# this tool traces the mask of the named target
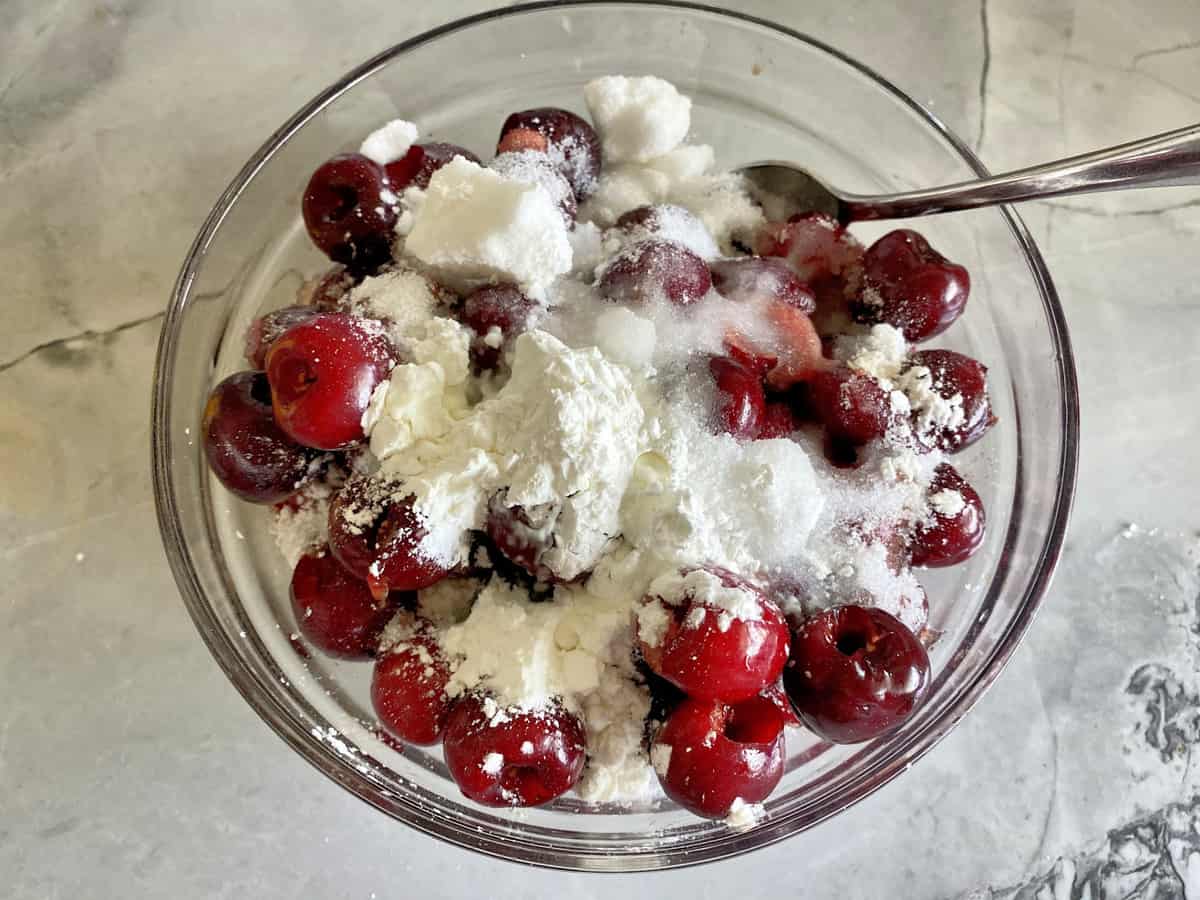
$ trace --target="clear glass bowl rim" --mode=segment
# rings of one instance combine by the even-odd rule
[[[553,868],[595,870],[571,853],[522,843],[509,837],[469,833],[442,819],[430,820],[414,808],[380,803],[371,784],[348,771],[345,762],[317,740],[274,699],[240,663],[209,604],[184,540],[172,477],[172,451],[170,388],[184,306],[211,240],[251,179],[295,132],[334,100],[408,51],[450,33],[492,21],[534,11],[589,7],[649,7],[707,14],[755,25],[808,45],[857,70],[921,118],[948,143],[981,178],[990,174],[968,145],[930,111],[871,68],[822,41],[772,21],[742,12],[681,0],[544,0],[475,14],[441,25],[387,49],[350,71],[303,106],[262,144],[223,192],[205,220],[184,261],[165,314],[155,363],[151,418],[152,476],[158,523],[168,561],[190,616],[220,668],[265,723],[311,765],[364,801],[406,824],[456,845],[502,859]],[[1061,555],[1075,491],[1079,448],[1079,399],[1075,364],[1063,310],[1045,263],[1026,226],[1011,207],[1000,209],[1027,262],[1041,298],[1056,356],[1062,435],[1056,495],[1049,530],[1017,612],[986,663],[947,715],[900,746],[890,762],[840,797],[837,806],[804,826],[813,826],[878,790],[936,745],[978,701],[1001,672],[1035,618]],[[774,843],[803,829],[756,829],[732,841],[699,847],[666,849],[648,865],[645,855],[609,860],[603,867],[607,872],[679,867],[717,860]]]

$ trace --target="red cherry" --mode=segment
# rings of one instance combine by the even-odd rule
[[[424,155],[419,168],[412,183],[422,189],[426,189],[433,174],[457,157],[461,157],[472,163],[481,164],[480,158],[469,150],[458,145],[445,142],[430,142],[418,145],[422,150]]]
[[[963,415],[960,423],[942,428],[932,435],[920,437],[932,439],[934,445],[950,453],[955,453],[979,439],[996,421],[992,412],[987,388],[986,367],[970,357],[945,349],[919,350],[909,358],[909,367],[923,366],[930,370],[932,391],[948,401],[958,396]]]
[[[982,501],[978,494],[952,466],[942,463],[936,469],[927,494],[930,505],[930,515],[927,521],[916,523],[910,541],[913,566],[938,567],[950,566],[964,561],[974,554],[982,543],[985,532],[986,520]]]
[[[784,686],[798,715],[810,729],[825,739],[838,743],[853,743],[868,740],[895,727],[909,715],[926,690],[929,679],[929,660],[925,648],[903,624],[885,611],[857,606],[843,606],[825,610],[802,623],[794,632],[791,657],[784,672]]]
[[[789,436],[799,429],[801,423],[790,403],[780,400],[767,400],[757,436],[758,439],[769,439],[784,438]]]
[[[828,437],[835,442],[856,446],[864,445],[883,436],[892,417],[889,396],[873,378],[845,367],[837,367],[818,372],[808,381],[808,400],[817,418],[824,426]]]
[[[549,523],[535,524],[523,506],[507,506],[505,502],[506,492],[502,491],[494,496],[489,502],[485,531],[498,550],[507,558],[539,581],[552,584],[560,580],[550,568],[542,563],[542,554],[553,545],[553,535]]]
[[[393,193],[398,193],[411,185],[426,190],[433,174],[457,157],[461,157],[473,163],[480,164],[480,159],[472,152],[458,145],[442,142],[429,142],[421,144],[414,144],[404,156],[388,164],[385,169],[389,187]]]
[[[314,243],[333,260],[362,271],[372,270],[392,257],[390,247],[397,216],[395,205],[382,200],[382,193],[387,187],[383,168],[363,155],[353,153],[336,156],[318,168],[311,177],[303,196],[302,211],[307,230]]]
[[[724,570],[712,568],[705,570],[683,570],[684,581],[672,588],[679,592],[671,597],[647,593],[636,616],[636,631],[642,658],[652,671],[681,688],[691,697],[735,701],[753,696],[779,677],[788,654],[788,628],[782,613],[754,585]],[[701,595],[685,580],[695,571],[707,571],[719,584],[708,583],[708,595]]]
[[[758,436],[765,413],[766,400],[760,374],[730,357],[712,357],[709,361],[709,370],[715,383],[716,391],[715,425],[717,429],[739,439],[752,439]]]
[[[428,587],[445,577],[449,570],[445,565],[429,556],[422,544],[427,535],[426,527],[415,512],[412,497],[395,497],[395,486],[360,477],[350,480],[335,496],[330,504],[328,524],[331,550],[349,572],[366,581],[372,593],[378,596],[391,591],[413,591]]]
[[[714,700],[688,699],[676,708],[654,738],[650,754],[665,793],[674,801],[699,816],[717,818],[727,816],[737,798],[746,803],[758,803],[768,798],[782,777],[784,752],[783,718],[773,703],[765,698],[753,697],[733,706]]]
[[[796,714],[788,698],[782,678],[767,686],[760,692],[759,697],[764,698],[774,705],[780,716],[783,726],[790,727],[800,727],[804,724]]]
[[[365,659],[374,654],[380,634],[394,612],[395,604],[386,595],[381,602],[374,599],[365,584],[351,575],[333,556],[323,550],[303,556],[295,567],[291,583],[292,607],[299,630],[317,648],[330,655],[351,659]]]
[[[257,370],[265,369],[266,354],[274,341],[291,327],[312,320],[320,311],[316,307],[296,305],[281,308],[268,313],[254,320],[247,330],[245,341],[245,355],[248,362]]]
[[[446,765],[463,794],[472,800],[488,806],[537,806],[550,801],[574,787],[582,772],[586,757],[586,733],[578,717],[557,706],[543,709],[502,708],[488,698],[470,695],[455,704],[447,720],[443,740]]]
[[[720,253],[716,243],[703,221],[684,207],[671,204],[643,205],[627,211],[614,222],[614,229],[622,233],[626,244],[649,239],[660,239],[680,244],[706,260]]]
[[[525,331],[539,306],[513,285],[502,283],[482,287],[469,294],[464,301],[459,316],[462,322],[474,332],[471,345],[472,360],[481,371],[495,369],[500,363],[503,349]],[[497,329],[499,334],[493,334],[491,329]]]
[[[315,455],[310,450],[295,443],[277,424],[272,413],[270,388],[265,375],[255,372],[240,372],[222,381],[210,394],[202,418],[202,441],[210,468],[226,488],[243,499],[257,503],[276,503],[296,493],[312,474]]]
[[[781,302],[774,302],[767,307],[767,317],[774,330],[779,347],[779,363],[767,376],[767,385],[777,391],[783,391],[796,384],[810,379],[816,373],[828,368],[830,364],[823,354],[822,342],[811,319],[794,306]]]
[[[700,257],[680,244],[668,240],[651,239],[637,242],[616,256],[604,270],[599,283],[601,294],[612,301],[638,304],[664,299],[681,306],[690,304],[704,296],[711,287],[711,278],[708,267]]]
[[[752,371],[762,379],[779,364],[778,354],[763,349],[747,338],[736,331],[731,331],[725,336],[724,345],[728,356],[742,366]]]
[[[439,643],[432,635],[418,631],[380,655],[375,665],[371,688],[372,703],[380,722],[393,734],[409,744],[428,745],[436,743],[441,737],[452,704],[445,691],[450,675],[449,665]]]
[[[874,323],[885,322],[901,330],[909,342],[918,342],[945,331],[963,312],[969,295],[970,279],[966,268],[949,261],[931,247],[923,236],[913,230],[899,229],[884,235],[869,248],[864,259],[863,290],[852,311],[859,321]]]
[[[601,168],[601,141],[592,126],[578,115],[560,108],[536,108],[512,113],[503,124],[497,149],[498,154],[518,150],[538,150],[547,153],[571,185],[578,200],[585,200],[593,191]]]
[[[760,233],[755,245],[755,251],[764,256],[785,258],[802,281],[807,283],[814,295],[823,320],[836,319],[837,314],[844,311],[847,297],[857,292],[862,275],[863,245],[832,217],[819,213],[792,216],[786,223],[769,223]]]
[[[712,261],[710,267],[714,289],[728,299],[740,303],[765,302],[775,300],[783,302],[805,314],[810,314],[816,309],[816,299],[812,292],[785,260],[771,257],[738,257]]]
[[[390,344],[376,323],[347,314],[325,313],[288,329],[271,346],[266,358],[266,371],[270,381],[276,419],[283,430],[302,445],[328,450],[340,449],[364,438],[361,421],[375,387],[388,376],[396,361]]]

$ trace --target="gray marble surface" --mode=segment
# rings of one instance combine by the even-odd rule
[[[147,468],[149,388],[160,313],[181,258],[210,204],[249,153],[299,104],[359,59],[429,26],[488,6],[468,0],[423,4],[360,0],[341,9],[314,0],[184,3],[7,0],[0,5],[0,660],[0,897],[600,897],[668,897],[1165,898],[1200,897],[1200,777],[1191,761],[1200,739],[1200,494],[1195,443],[1200,434],[1200,306],[1195,277],[1200,191],[1182,189],[1034,204],[1023,209],[1061,290],[1078,353],[1084,422],[1079,499],[1062,568],[1043,612],[1005,674],[967,720],[914,770],[823,828],[733,862],[656,876],[578,876],[531,870],[459,852],[389,821],[317,775],[256,719],[211,661],[183,610],[159,546]],[[865,0],[758,0],[737,6],[815,34],[873,64],[970,138],[993,169],[1033,162],[1200,120],[1200,8],[1195,0],[922,0],[899,4]]]

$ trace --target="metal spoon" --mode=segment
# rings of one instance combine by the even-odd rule
[[[891,195],[854,195],[830,188],[808,172],[793,165],[775,161],[752,164],[739,170],[759,191],[780,198],[788,206],[787,213],[823,212],[845,224],[856,221],[913,217],[1033,199],[1131,188],[1200,185],[1200,125],[1194,125],[1109,148],[980,180]]]

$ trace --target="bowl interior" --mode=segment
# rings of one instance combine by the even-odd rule
[[[439,749],[401,748],[375,732],[368,694],[370,666],[304,655],[294,638],[287,588],[290,572],[268,533],[269,512],[234,500],[206,472],[197,439],[204,398],[215,381],[243,367],[242,336],[252,317],[292,302],[301,281],[326,265],[303,231],[299,197],[311,171],[333,153],[353,148],[375,126],[397,116],[417,121],[425,139],[449,140],[488,155],[504,116],[516,109],[553,104],[583,112],[582,85],[601,74],[656,74],[673,82],[694,100],[692,141],[712,144],[723,169],[764,158],[794,159],[841,187],[860,192],[901,190],[974,177],[980,166],[952,136],[884,81],[819,43],[759,22],[711,10],[661,5],[554,5],[510,10],[457,24],[387,52],[317,99],[269,141],[220,200],[185,265],[164,330],[155,395],[155,479],[164,540],[185,599],[206,641],[229,676],[270,725],[326,774],[386,812],[431,833],[485,852],[545,865],[602,869],[655,868],[719,858],[759,846],[815,824],[878,787],[924,752],[963,715],[998,671],[1029,623],[1057,557],[1073,484],[1076,425],[1074,375],[1061,315],[1039,257],[1015,216],[995,209],[925,220],[918,227],[940,251],[969,267],[973,294],[964,319],[931,344],[963,351],[987,363],[998,426],[954,462],[980,492],[990,518],[986,545],[967,565],[927,573],[932,625],[945,633],[933,652],[935,679],[928,701],[899,731],[866,745],[832,749],[796,732],[789,734],[789,768],[758,827],[740,833],[665,805],[629,810],[593,807],[568,798],[542,809],[496,813],[463,800],[445,773]],[[867,242],[888,228],[875,225],[853,229]]]

